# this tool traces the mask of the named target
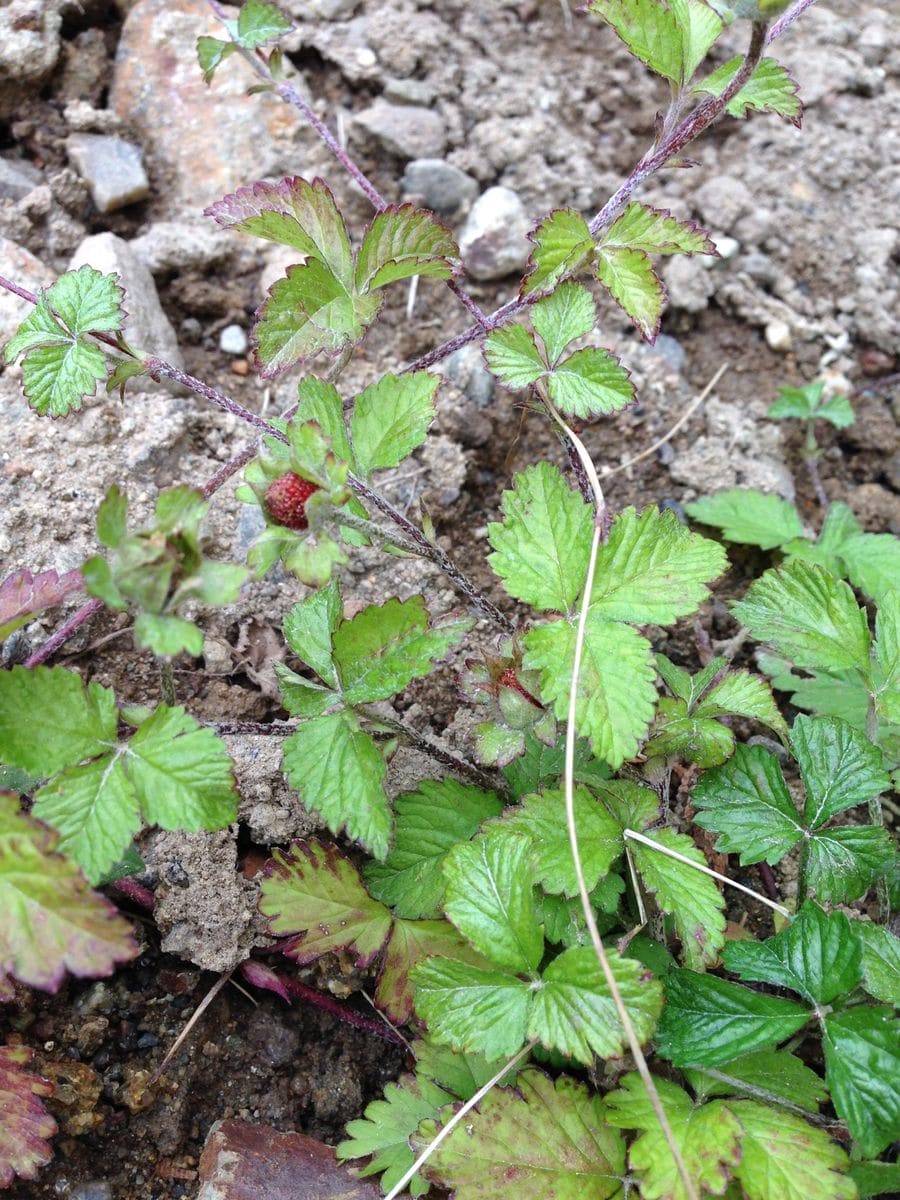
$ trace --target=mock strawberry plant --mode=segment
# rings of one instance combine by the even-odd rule
[[[561,1196],[840,1200],[898,1191],[898,1169],[887,1147],[900,1133],[896,1018],[900,944],[888,924],[900,875],[880,804],[898,760],[900,653],[896,538],[864,534],[847,508],[834,504],[814,539],[792,505],[753,493],[727,493],[687,506],[695,520],[782,556],[732,607],[771,681],[712,653],[696,672],[655,650],[657,632],[699,612],[728,565],[724,547],[653,503],[611,512],[573,423],[600,421],[636,399],[628,369],[601,343],[603,306],[617,304],[645,340],[656,338],[666,301],[655,258],[716,253],[706,230],[635,198],[641,183],[682,153],[716,118],[768,113],[799,124],[801,105],[790,74],[764,52],[810,1],[771,26],[782,0],[592,0],[588,7],[672,92],[651,147],[598,214],[560,208],[539,221],[518,297],[489,316],[461,289],[454,236],[426,210],[389,204],[292,87],[277,43],[291,23],[272,3],[247,0],[220,38],[201,37],[197,54],[207,84],[238,53],[316,129],[377,210],[367,229],[351,231],[325,181],[295,177],[245,186],[206,210],[220,226],[292,249],[298,257],[259,309],[252,337],[257,367],[266,379],[302,367],[296,406],[268,421],[124,338],[125,299],[115,279],[83,267],[44,290],[7,350],[35,412],[65,418],[102,384],[125,393],[131,377],[170,378],[245,421],[262,436],[252,460],[238,455],[199,492],[182,486],[161,494],[152,527],[130,531],[124,494],[113,488],[98,513],[98,539],[111,553],[88,560],[78,579],[22,573],[0,585],[0,631],[4,636],[83,582],[94,599],[23,666],[0,673],[0,758],[9,795],[0,796],[0,998],[17,982],[53,990],[66,972],[103,975],[135,953],[125,923],[91,887],[139,870],[142,829],[221,829],[235,820],[237,797],[225,742],[174,702],[170,658],[200,652],[203,633],[178,607],[233,603],[248,570],[203,558],[199,523],[214,492],[243,465],[239,499],[258,506],[265,523],[246,565],[259,578],[279,564],[311,589],[283,618],[289,660],[275,667],[285,713],[283,771],[299,799],[333,835],[276,849],[262,874],[260,908],[288,970],[338,949],[375,977],[375,1007],[414,1037],[408,1071],[350,1125],[337,1155],[380,1177],[389,1196],[441,1187],[464,1199]],[[506,598],[503,609],[458,566],[426,518],[419,524],[379,492],[379,473],[395,469],[422,445],[441,401],[434,363],[476,339],[494,376],[559,432],[571,471],[544,460],[516,474],[487,530],[487,562]],[[380,313],[387,286],[416,278],[443,280],[477,324],[351,397],[340,394],[340,375]],[[164,659],[162,704],[141,707],[44,659],[101,605],[136,608],[135,640]],[[363,544],[435,564],[458,591],[462,611],[445,613],[419,594],[348,610],[340,570]],[[470,754],[450,749],[396,715],[390,702],[454,655],[474,722]],[[0,1051],[0,1087],[11,1097],[12,1133],[0,1136],[0,1186],[33,1173],[52,1131],[22,1051]],[[392,800],[385,785],[390,762],[402,743],[434,758],[434,777]],[[775,416],[846,423],[846,412],[811,389],[781,396]],[[748,54],[707,66],[726,19],[752,21]],[[771,867],[796,866],[797,890],[779,895]],[[738,925],[729,900],[750,894],[752,923]],[[255,967],[246,976],[278,990],[275,969]],[[772,687],[805,711],[789,724]]]

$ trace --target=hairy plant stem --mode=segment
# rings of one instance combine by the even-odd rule
[[[422,549],[410,540],[399,534],[394,533],[373,522],[349,512],[341,511],[336,518],[340,524],[353,529],[367,536],[380,548],[391,546],[413,556],[420,557],[424,556]]]
[[[29,669],[39,666],[45,662],[72,637],[79,628],[104,607],[102,601],[93,597],[80,608],[71,616],[25,661],[24,666]]]
[[[253,735],[280,736],[286,737],[296,732],[298,727],[296,723],[276,721],[270,722],[239,721],[217,722],[212,727],[219,736]]]
[[[162,696],[165,704],[170,707],[175,707],[177,703],[174,680],[174,674],[171,660],[167,658],[159,658],[159,662],[161,681]]]

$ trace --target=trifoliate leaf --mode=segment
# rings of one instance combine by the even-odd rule
[[[864,975],[863,986],[868,993],[878,1000],[900,1007],[900,940],[884,927],[866,922],[854,922],[853,928],[862,941]]]
[[[694,820],[700,827],[720,834],[715,849],[727,853],[739,853],[742,866],[766,860],[770,864],[777,863],[802,838],[804,830],[787,788],[777,758],[761,747],[751,747],[740,744],[729,762],[703,775],[692,791],[692,802],[697,812]]]
[[[727,1106],[720,1102],[697,1107],[683,1090],[667,1080],[655,1077],[654,1084],[689,1177],[705,1193],[721,1195],[740,1158],[741,1125]],[[620,1089],[610,1093],[603,1099],[606,1122],[617,1128],[641,1130],[629,1149],[629,1166],[641,1176],[641,1195],[650,1199],[664,1197],[671,1200],[685,1200],[686,1193],[668,1143],[640,1076],[633,1071],[622,1077]]]
[[[681,55],[682,81],[686,83],[691,79],[699,66],[722,31],[722,21],[704,0],[669,0],[669,7],[675,18],[681,35]]]
[[[354,295],[326,264],[311,256],[304,264],[288,268],[287,275],[270,287],[269,296],[260,309],[253,331],[254,348],[261,375],[266,378],[275,377],[302,360],[310,358],[322,351],[334,353],[359,340],[377,313],[382,300],[377,293],[363,296]]]
[[[365,1109],[363,1118],[349,1122],[345,1128],[349,1138],[336,1145],[335,1154],[340,1162],[372,1155],[372,1161],[356,1171],[362,1177],[382,1173],[381,1184],[384,1191],[390,1190],[412,1165],[415,1156],[408,1141],[423,1120],[437,1117],[439,1109],[454,1098],[428,1079],[404,1075],[397,1082],[386,1084],[383,1099],[371,1102]],[[429,1184],[417,1173],[410,1182],[409,1191],[414,1198],[423,1195],[429,1190]]]
[[[535,992],[528,1028],[528,1037],[537,1037],[546,1048],[559,1051],[588,1066],[596,1055],[603,1058],[617,1057],[626,1051],[627,1039],[608,985],[593,946],[576,946],[563,952],[543,971],[542,986]],[[653,1034],[662,1006],[662,986],[651,977],[640,962],[619,956],[615,951],[608,950],[609,964],[639,1042],[644,1043]]]
[[[17,666],[0,673],[0,762],[24,769],[37,778],[45,778],[68,766],[102,753],[115,744],[117,720],[114,692],[92,681],[86,688],[78,673],[60,668],[37,667],[31,670]]]
[[[595,755],[615,770],[627,759],[633,757],[652,720],[657,696],[650,643],[630,627],[607,619],[592,610],[587,618],[576,709],[576,727],[579,734],[588,737]],[[558,719],[565,720],[568,712],[576,636],[575,627],[568,621],[563,620],[533,628],[524,637],[524,667],[540,671],[542,700],[552,707]]]
[[[751,111],[774,113],[799,127],[802,110],[797,84],[784,67],[771,58],[763,58],[749,80],[725,108],[728,114],[737,118],[745,118]],[[694,92],[718,96],[722,94],[744,61],[743,56],[737,55],[694,86]]]
[[[806,901],[792,923],[779,933],[761,942],[746,940],[729,942],[723,956],[726,967],[746,980],[771,983],[797,992],[813,1005],[826,1005],[855,988],[862,979],[862,945],[847,917],[841,912],[826,914],[815,902]]]
[[[632,321],[646,340],[652,343],[657,335],[665,303],[666,293],[663,284],[655,272],[649,255],[643,251],[626,248],[602,247],[599,253],[596,267],[597,277],[610,294],[612,298]]]
[[[481,1054],[463,1054],[419,1038],[413,1044],[412,1049],[416,1062],[417,1077],[429,1079],[461,1101],[469,1099],[496,1073],[496,1063],[489,1063]],[[518,1071],[513,1067],[499,1083],[500,1087],[510,1086],[515,1082]]]
[[[268,919],[271,933],[277,937],[299,935],[287,953],[304,965],[334,949],[352,948],[358,966],[370,965],[383,948],[392,924],[391,914],[385,906],[366,893],[355,867],[333,845],[311,840],[294,842],[286,852],[277,848],[266,866],[261,888],[260,910]]]
[[[548,364],[554,368],[568,344],[592,332],[596,319],[596,311],[593,299],[587,288],[574,282],[565,282],[532,307],[531,319],[534,330],[544,344]]]
[[[368,476],[372,471],[396,467],[415,449],[423,443],[435,415],[435,397],[440,380],[437,376],[423,370],[400,376],[389,373],[359,394],[355,399],[351,427],[354,456],[361,475]]]
[[[299,423],[315,421],[330,442],[335,455],[344,462],[353,463],[353,457],[346,431],[341,398],[333,384],[313,376],[307,376],[298,384],[298,405],[294,420]]]
[[[525,797],[520,804],[508,810],[498,823],[504,828],[524,834],[533,839],[536,856],[535,879],[548,893],[574,897],[579,890],[566,823],[564,790],[559,789]],[[617,821],[583,786],[575,789],[575,825],[578,834],[583,873],[588,891],[592,891],[623,851],[622,833]]]
[[[587,348],[577,351],[556,366],[548,376],[547,387],[552,400],[563,413],[585,419],[598,414],[607,414],[618,410],[635,401],[635,390],[628,372],[612,354],[602,349]]]
[[[678,970],[665,977],[664,984],[666,1001],[657,1033],[658,1052],[677,1066],[716,1066],[735,1057],[785,1040],[805,1025],[809,1015],[807,1009],[789,1001],[750,990],[708,974],[700,975],[688,970]]]
[[[491,372],[508,388],[517,389],[527,387],[546,374],[547,366],[542,359],[532,334],[521,324],[511,324],[491,332],[485,340],[484,351],[486,363]]]
[[[682,82],[681,35],[674,14],[667,8],[654,0],[590,0],[588,11],[607,22],[633,55],[652,70],[676,84]]]
[[[779,1100],[815,1112],[828,1097],[828,1092],[822,1079],[796,1056],[786,1051],[773,1050],[753,1052],[714,1068],[687,1072],[692,1088],[703,1097],[723,1095],[747,1095],[760,1090]]]
[[[14,797],[0,794],[0,910],[4,915],[0,930],[0,993],[5,991],[10,976],[29,986],[56,992],[68,970],[78,977],[110,975],[116,964],[134,957],[138,950],[131,939],[129,926],[104,897],[89,890],[83,876],[72,861],[56,851],[59,835],[20,811]]]
[[[859,533],[841,543],[839,552],[851,583],[877,602],[887,601],[892,591],[896,591],[900,570],[900,538],[890,534],[877,534]]]
[[[873,885],[897,860],[896,848],[884,827],[848,825],[840,828],[819,829],[812,834],[808,843],[806,870],[807,883],[819,900],[834,904],[848,903],[861,898]]]
[[[531,983],[499,971],[489,971],[448,959],[432,958],[420,964],[413,972],[416,1012],[427,1023],[430,1037],[437,1043],[451,1046],[460,1051],[481,1053],[489,1060],[512,1057],[526,1041],[526,1023],[532,999]]]
[[[374,998],[376,1004],[395,1025],[407,1025],[413,1016],[414,996],[411,973],[419,963],[433,957],[467,963],[483,969],[490,969],[491,963],[471,947],[458,931],[445,920],[424,920],[418,921],[396,920],[387,944]]]
[[[316,591],[289,610],[284,620],[284,632],[287,643],[297,656],[308,665],[332,688],[339,688],[339,679],[332,658],[331,639],[341,619],[342,606],[339,587],[335,582]]]
[[[561,280],[577,271],[594,252],[594,241],[587,223],[575,209],[560,209],[552,212],[541,221],[533,233],[529,235],[535,246],[530,258],[527,272],[522,288],[522,296],[539,291],[550,291]]]
[[[734,736],[731,730],[715,720],[689,715],[685,701],[663,698],[660,702],[652,737],[645,745],[643,752],[646,757],[679,758],[696,764],[702,768],[709,768],[723,763],[732,754],[734,746]]]
[[[240,8],[237,30],[238,41],[248,50],[254,50],[259,46],[275,40],[292,28],[291,23],[274,4],[264,2],[264,0],[244,0]]]
[[[881,752],[864,736],[845,722],[832,717],[817,718],[801,715],[795,721],[792,732],[793,751],[801,772],[807,795],[803,818],[811,829],[817,829],[839,812],[865,802],[889,789],[890,781],[884,769]]]
[[[218,67],[237,50],[237,44],[208,36],[199,36],[196,45],[199,65],[203,73],[204,82],[210,84]]]
[[[389,206],[379,212],[366,232],[358,254],[355,274],[356,290],[361,293],[375,290],[396,281],[414,276],[447,279],[453,276],[453,262],[459,258],[459,250],[449,230],[437,221],[432,214],[408,204],[401,206]]]
[[[346,291],[352,289],[353,263],[348,231],[331,192],[323,180],[316,178],[311,183],[299,177],[281,179],[278,183],[259,182],[228,195],[204,210],[204,215],[211,216],[218,224],[291,247],[329,267],[331,274],[343,283]]]
[[[558,468],[547,462],[542,462],[516,475],[513,490],[504,492],[502,499],[504,522],[489,524],[488,536],[494,551],[488,558],[491,567],[501,579],[508,594],[536,608],[570,612],[584,584],[593,530],[593,517],[589,507],[578,493],[568,486]]]
[[[543,952],[543,933],[534,920],[531,869],[532,844],[528,837],[495,828],[472,842],[458,845],[445,857],[443,868],[446,884],[444,907],[447,916],[472,945],[498,966],[520,973],[536,971]]]
[[[54,1151],[47,1140],[57,1132],[57,1124],[44,1107],[43,1098],[53,1095],[54,1086],[28,1069],[33,1053],[29,1047],[22,1045],[0,1045],[0,1108],[5,1116],[0,1131],[0,1188],[9,1188],[17,1177],[34,1181],[40,1168],[50,1162]]]
[[[666,625],[695,611],[708,593],[707,585],[726,569],[727,561],[722,546],[687,530],[672,512],[649,507],[640,514],[628,507],[615,518],[607,541],[598,554],[592,598],[592,612],[612,620],[626,621],[634,625],[653,624]]]
[[[59,277],[51,287],[41,292],[35,305],[5,349],[6,361],[11,363],[24,354],[22,369],[25,395],[31,406],[41,415],[62,416],[81,409],[83,398],[94,395],[97,383],[107,377],[106,358],[95,342],[86,339],[93,332],[115,332],[121,329],[124,319],[122,304],[123,293],[114,275],[104,275],[87,265]]]
[[[708,234],[692,221],[680,221],[670,213],[638,202],[631,202],[603,236],[601,246],[640,250],[650,254],[696,254],[715,255],[715,247]]]
[[[826,1079],[836,1111],[847,1123],[864,1157],[874,1157],[900,1136],[900,1024],[890,1008],[864,1006],[825,1016],[823,1040],[826,1064]]]
[[[26,568],[9,575],[0,584],[0,642],[45,609],[61,603],[68,595],[83,588],[84,581],[78,568],[61,575],[54,569],[35,575]]]
[[[734,614],[750,631],[757,640],[767,642],[801,668],[830,670],[853,669],[868,672],[870,640],[865,612],[860,609],[849,586],[817,567],[792,559],[780,569],[767,571],[749,588],[744,600],[732,606]]]
[[[630,841],[630,848],[633,860],[645,886],[655,894],[657,904],[664,913],[672,914],[687,966],[699,969],[714,963],[724,942],[725,920],[725,901],[712,878],[675,859],[640,842]],[[706,867],[705,857],[689,837],[671,830],[660,829],[647,836],[654,842]]]
[[[352,619],[341,623],[332,637],[334,659],[340,674],[344,699],[350,705],[386,699],[401,691],[414,679],[428,674],[434,662],[444,658],[452,646],[459,642],[473,625],[473,619],[449,616],[439,618],[431,625],[423,596],[415,595],[404,601],[391,599],[381,605],[368,606]]]
[[[393,848],[383,863],[368,863],[364,870],[365,881],[372,895],[390,905],[398,917],[407,918],[437,917],[445,890],[445,882],[441,867],[445,857],[452,847],[473,837],[483,821],[500,814],[501,804],[494,795],[448,778],[421,782],[416,792],[395,799],[396,834]]]
[[[684,504],[685,512],[695,520],[722,530],[723,537],[734,543],[756,545],[763,549],[770,549],[781,546],[793,539],[804,537],[804,530],[795,506],[775,495],[750,489],[731,489]]]
[[[496,1088],[458,1125],[430,1158],[425,1174],[439,1186],[452,1190],[457,1200],[487,1200],[508,1194],[512,1182],[519,1200],[609,1200],[620,1194],[626,1165],[623,1139],[604,1124],[600,1099],[583,1084],[563,1075],[554,1082],[536,1069],[520,1072],[514,1088]],[[418,1150],[425,1147],[437,1131],[425,1122],[413,1142]]]
[[[824,1130],[815,1128],[791,1113],[750,1100],[730,1100],[727,1106],[737,1118],[743,1131],[740,1162],[735,1171],[748,1200],[856,1200],[856,1187],[845,1173],[849,1165],[847,1154],[832,1142]]]
[[[717,685],[705,694],[693,710],[695,717],[705,717],[735,715],[759,721],[775,731],[784,740],[787,735],[787,726],[775,702],[770,685],[761,677],[745,670],[729,671]]]
[[[392,820],[383,782],[386,771],[384,757],[373,739],[361,730],[353,713],[345,712],[313,718],[306,722],[284,743],[284,769],[289,782],[299,792],[305,807],[318,813],[334,835],[345,829],[349,837],[362,843],[375,858],[383,859],[388,852]]]
[[[778,397],[769,408],[767,415],[772,419],[796,419],[808,421],[818,418],[823,418],[838,428],[846,428],[854,423],[855,415],[847,397],[839,393],[823,402],[824,381],[818,380],[799,388],[791,387],[780,387]]]

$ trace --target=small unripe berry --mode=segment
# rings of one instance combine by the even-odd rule
[[[320,490],[318,486],[292,472],[280,477],[270,484],[265,494],[265,505],[271,517],[276,523],[292,530],[303,531],[309,527],[305,510],[306,502],[313,493]]]

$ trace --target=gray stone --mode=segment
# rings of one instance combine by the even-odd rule
[[[41,0],[14,0],[0,10],[0,119],[13,114],[22,101],[22,84],[32,85],[40,82],[50,74],[59,58],[61,17],[58,4]]]
[[[108,213],[146,198],[149,193],[149,182],[143,167],[140,148],[115,136],[81,133],[74,133],[67,139],[67,152],[70,160],[89,186],[95,206],[100,213]]]
[[[692,313],[700,312],[706,309],[709,300],[715,289],[715,283],[710,272],[704,269],[703,260],[697,258],[678,256],[668,261],[663,268],[663,277],[668,293],[671,306]]]
[[[174,330],[161,306],[152,275],[139,257],[127,242],[111,233],[106,232],[86,238],[77,249],[70,263],[70,270],[87,264],[104,273],[116,273],[125,291],[125,309],[127,313],[124,334],[127,341],[135,347],[180,366],[182,361]]]
[[[479,189],[478,182],[465,172],[441,159],[426,158],[415,160],[407,164],[400,185],[405,193],[423,197],[426,207],[441,215],[451,217],[470,206],[476,199]]]
[[[487,370],[480,347],[474,344],[469,344],[456,351],[445,360],[444,373],[451,379],[470,402],[480,409],[488,408],[494,396],[496,385],[495,377]]]
[[[379,98],[368,108],[354,117],[354,125],[380,144],[391,153],[406,159],[431,158],[439,157],[444,151],[446,144],[446,132],[443,119],[436,113],[419,105],[395,104]]]
[[[16,201],[23,198],[42,182],[41,173],[28,162],[17,160],[12,160],[0,157],[0,198],[8,198]]]
[[[323,827],[320,819],[305,809],[287,784],[283,775],[281,739],[263,735],[238,735],[225,738],[234,768],[240,798],[239,819],[247,825],[254,841],[261,845],[283,844],[296,837],[307,837]]]
[[[219,347],[222,352],[232,355],[243,355],[246,351],[249,344],[246,332],[239,325],[231,324],[222,329],[219,338]]]
[[[230,257],[236,250],[237,240],[232,233],[208,220],[202,221],[165,221],[153,223],[143,234],[128,243],[154,275],[189,269],[204,268]]]
[[[745,183],[733,176],[721,175],[710,178],[699,187],[694,194],[694,201],[705,219],[724,231],[731,231],[741,216],[752,208],[754,201],[753,195]]]
[[[51,285],[55,278],[55,273],[40,260],[19,244],[0,235],[0,274],[33,293]],[[0,349],[13,336],[19,325],[32,310],[33,305],[4,289],[0,289]]]
[[[403,104],[428,107],[434,102],[435,96],[434,88],[423,80],[391,78],[386,81],[384,92],[384,97],[388,100]]]
[[[531,226],[521,200],[514,190],[504,187],[492,187],[482,194],[475,203],[461,232],[459,240],[461,254],[466,271],[472,278],[483,281],[496,280],[524,269],[532,247],[526,235]]]
[[[312,10],[315,15],[324,20],[344,20],[350,17],[358,5],[359,0],[304,0],[303,8]]]

